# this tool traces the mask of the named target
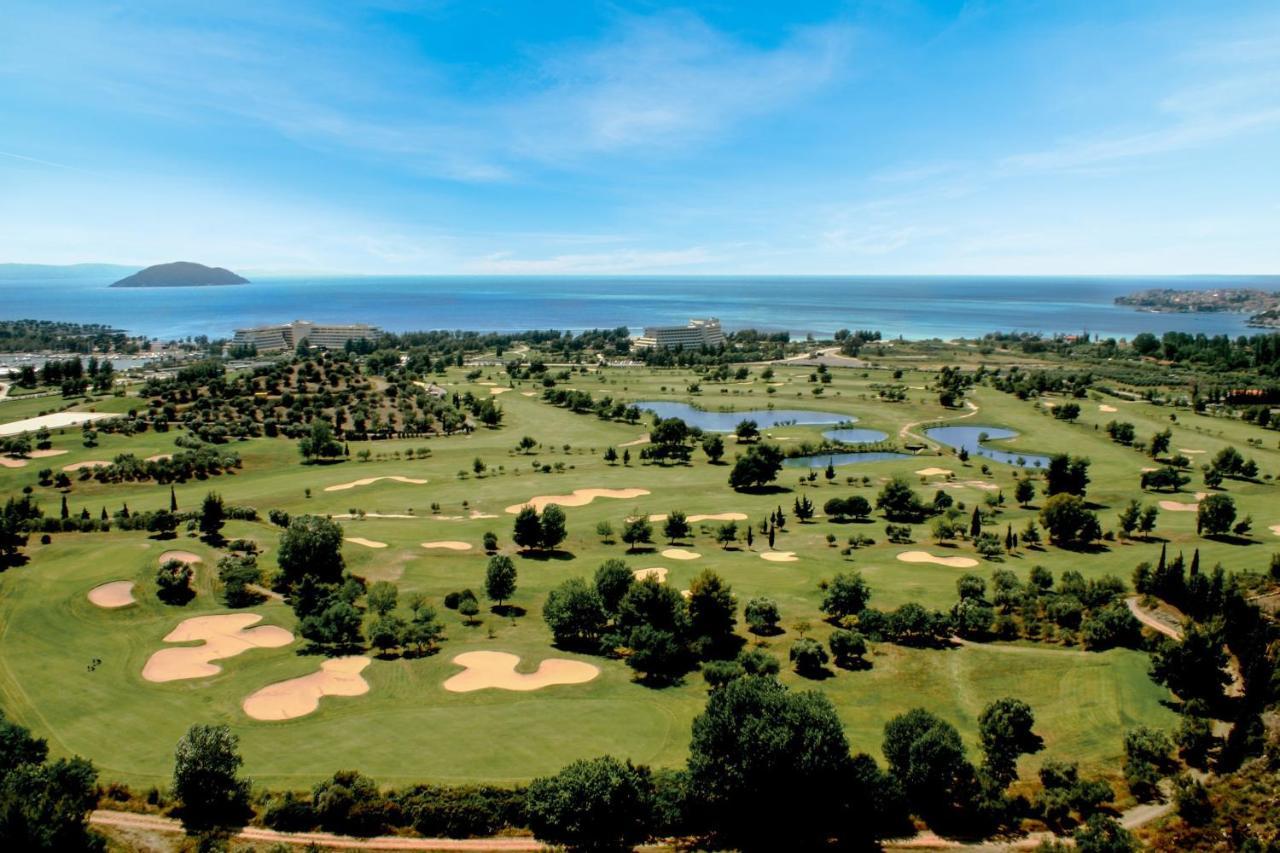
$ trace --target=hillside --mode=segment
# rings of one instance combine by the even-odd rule
[[[191,262],[174,262],[151,266],[117,281],[110,286],[114,288],[137,287],[191,287],[247,284],[248,280],[224,268],[207,266]]]

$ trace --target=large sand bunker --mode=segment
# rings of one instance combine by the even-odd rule
[[[348,490],[356,487],[369,485],[384,480],[390,480],[408,484],[419,485],[426,484],[428,481],[424,479],[417,479],[395,475],[390,476],[381,476],[364,478],[349,482],[325,487],[325,492],[330,492]]]
[[[621,443],[616,446],[624,448],[646,444],[651,441],[650,435],[647,433],[636,439]]]
[[[897,554],[897,560],[910,563],[930,563],[955,568],[968,568],[978,566],[978,561],[972,558],[960,556],[938,556],[922,551],[910,551]]]
[[[650,568],[640,569],[633,571],[633,575],[636,581],[643,581],[650,577],[654,578],[660,583],[665,583],[668,573],[668,569],[664,567],[654,567]]]
[[[74,412],[60,412],[11,422],[0,425],[0,436],[16,435],[25,432],[34,432],[45,426],[51,430],[64,427],[75,426],[92,421],[120,416],[106,413]]]
[[[547,505],[554,504],[564,507],[578,507],[587,505],[597,498],[605,498],[627,500],[651,494],[648,490],[639,488],[613,489],[576,489],[571,495],[548,495],[536,496],[523,503],[507,506],[505,512],[509,514],[517,514],[526,506],[532,506],[540,513]]]
[[[178,550],[169,550],[164,552],[159,556],[158,561],[161,565],[168,562],[175,560],[189,565],[202,562],[202,558],[198,555],[188,551]]]
[[[1269,526],[1269,530],[1275,535],[1280,536],[1280,524]]]
[[[795,562],[799,560],[794,552],[788,551],[768,551],[760,554],[761,558],[767,561],[774,562]]]
[[[143,678],[152,682],[162,682],[211,676],[220,673],[222,668],[210,661],[230,658],[254,648],[278,648],[293,642],[294,637],[288,630],[274,626],[248,627],[263,619],[261,615],[253,613],[237,613],[188,618],[163,638],[165,642],[178,643],[202,641],[202,645],[161,649],[150,656],[142,671]]]
[[[369,548],[378,549],[387,548],[387,543],[382,542],[359,537],[344,537],[344,542],[349,542]]]
[[[136,602],[132,592],[134,585],[133,581],[124,580],[105,583],[95,587],[88,592],[87,596],[89,601],[99,607],[111,609],[127,606]]]
[[[30,464],[32,460],[47,458],[67,454],[68,450],[57,450],[50,449],[46,450],[35,450],[31,451],[24,457],[20,457],[8,455],[4,456],[0,456],[0,466],[8,468],[20,468],[25,467]]]
[[[924,477],[937,476],[947,476],[953,473],[951,470],[938,467],[930,467],[928,468],[920,469],[915,472],[917,474]]]
[[[440,549],[458,551],[467,551],[473,549],[470,543],[459,541],[445,540],[447,541],[434,541],[421,543],[421,547],[428,549]]]
[[[679,548],[669,548],[661,552],[664,558],[676,560],[693,560],[702,557],[699,553],[690,550]]]
[[[584,683],[595,679],[600,673],[600,669],[594,665],[574,660],[554,658],[543,660],[535,673],[517,673],[515,669],[520,660],[519,656],[503,652],[480,651],[459,654],[452,661],[466,669],[445,681],[442,687],[452,692],[469,692],[490,688],[518,691],[531,691],[555,685]]]
[[[1164,510],[1174,512],[1197,512],[1199,508],[1199,502],[1203,500],[1208,494],[1204,492],[1197,492],[1195,495],[1195,502],[1181,502],[1169,500],[1159,501],[1159,507]]]
[[[1178,451],[1185,454],[1196,455],[1203,454],[1208,452],[1202,449],[1178,448]]]
[[[254,719],[280,721],[304,716],[316,711],[323,696],[358,696],[369,692],[369,684],[360,674],[372,661],[367,656],[346,656],[323,661],[318,672],[265,686],[242,701],[242,707],[246,714]]]
[[[1099,411],[1105,413],[1114,413],[1118,411],[1116,407],[1104,404],[1100,404],[1099,407]]]
[[[746,521],[748,517],[745,513],[731,512],[714,514],[699,514],[687,516],[686,520],[690,523],[695,523],[709,521]],[[666,520],[667,514],[654,514],[647,517],[650,522],[662,522]]]
[[[499,395],[507,392],[513,389],[506,387],[494,387],[489,389],[489,393],[492,395]]]

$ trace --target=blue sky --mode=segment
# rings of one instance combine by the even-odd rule
[[[186,258],[248,270],[396,273],[803,273],[807,274],[1280,273],[1280,9],[1274,2],[708,2],[437,2],[332,0],[239,2],[6,0],[0,36],[0,261],[149,263]]]

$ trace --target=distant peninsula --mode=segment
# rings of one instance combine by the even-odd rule
[[[1222,289],[1200,290],[1151,289],[1116,298],[1115,303],[1140,310],[1161,313],[1246,313],[1250,315],[1248,322],[1250,326],[1268,328],[1280,326],[1280,291],[1272,292],[1255,289],[1226,288]]]
[[[174,262],[151,266],[117,281],[109,286],[113,288],[190,287],[218,286],[248,284],[248,280],[224,268],[207,266],[192,262]]]

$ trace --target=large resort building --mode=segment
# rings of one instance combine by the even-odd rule
[[[700,349],[704,347],[717,347],[725,344],[725,338],[718,318],[692,319],[685,326],[661,326],[645,327],[643,335],[632,342],[635,349],[664,348]]]
[[[254,346],[258,352],[264,352],[296,348],[299,342],[306,340],[310,346],[336,350],[343,349],[349,340],[375,340],[383,333],[379,328],[365,324],[348,324],[344,325],[318,324],[302,320],[289,323],[235,330],[233,344]]]

